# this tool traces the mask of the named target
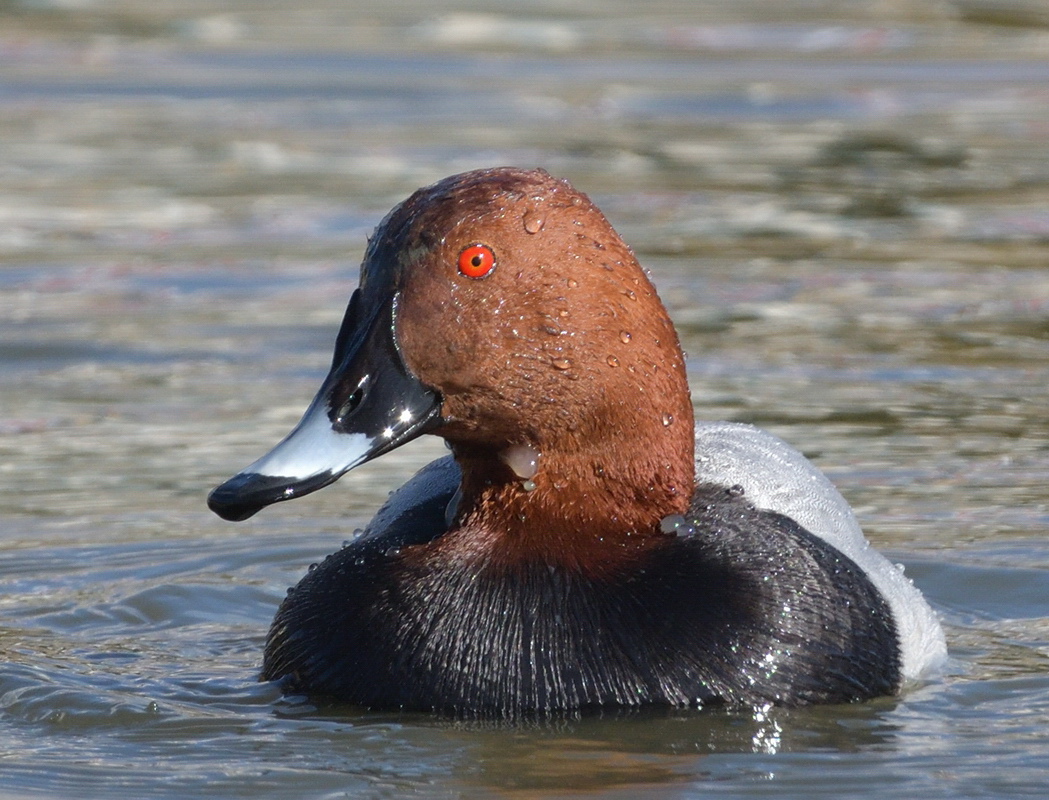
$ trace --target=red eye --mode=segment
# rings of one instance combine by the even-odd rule
[[[460,273],[471,278],[484,278],[495,268],[495,255],[491,248],[482,244],[474,244],[461,251],[458,260],[458,268]]]

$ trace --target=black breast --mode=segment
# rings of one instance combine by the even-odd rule
[[[613,582],[593,581],[540,563],[506,572],[479,562],[467,564],[436,563],[417,556],[444,531],[443,510],[451,493],[439,492],[405,518],[394,519],[383,536],[368,536],[335,554],[309,573],[283,602],[269,634],[262,677],[283,680],[288,691],[331,696],[373,708],[407,707],[463,715],[512,715],[603,706],[746,704],[799,704],[855,701],[895,692],[900,684],[899,648],[891,610],[861,570],[851,560],[782,515],[757,510],[733,492],[709,485],[698,488],[684,526],[648,552],[636,571]],[[420,539],[419,529],[434,531]]]

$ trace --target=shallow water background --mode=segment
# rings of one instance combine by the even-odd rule
[[[706,797],[1042,797],[1049,782],[1049,20],[1042,3],[1001,0],[863,2],[517,2],[225,2],[78,2],[0,2],[0,795],[7,797]],[[206,490],[267,450],[294,424],[322,378],[368,231],[413,188],[462,169],[502,164],[544,166],[592,195],[652,272],[686,345],[697,416],[757,422],[800,447],[839,484],[874,543],[904,565],[944,618],[952,656],[946,677],[900,697],[857,706],[741,713],[660,713],[511,729],[457,725],[414,715],[376,715],[289,699],[255,680],[266,629],[285,588],[365,522],[387,492],[442,449],[438,440],[414,442],[319,493],[233,526],[205,510]]]

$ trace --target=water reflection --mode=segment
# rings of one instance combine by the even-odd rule
[[[652,791],[662,787],[683,787],[745,775],[748,782],[760,774],[771,780],[776,776],[775,762],[763,760],[776,754],[833,752],[843,756],[899,748],[904,727],[897,718],[898,701],[888,700],[868,704],[804,709],[710,710],[705,712],[662,710],[589,714],[579,718],[513,723],[427,720],[419,715],[364,714],[342,706],[320,706],[292,699],[284,702],[282,715],[301,723],[320,720],[351,730],[360,735],[370,729],[382,737],[390,724],[423,732],[429,729],[442,740],[441,748],[456,753],[455,771],[464,786],[511,794],[534,792],[600,792],[613,790]],[[732,758],[748,754],[762,758],[757,762]]]

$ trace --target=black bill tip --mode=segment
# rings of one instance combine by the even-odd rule
[[[228,521],[243,521],[258,513],[261,509],[274,503],[295,498],[324,487],[336,480],[339,476],[330,472],[324,472],[304,480],[287,477],[273,476],[250,472],[245,472],[234,476],[210,492],[207,499],[208,507],[221,518]]]

